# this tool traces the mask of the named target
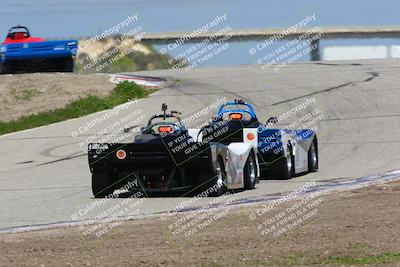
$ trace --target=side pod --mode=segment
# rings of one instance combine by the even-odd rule
[[[256,154],[252,145],[248,143],[232,143],[228,145],[228,149],[227,170],[227,179],[228,189],[236,189],[244,187],[244,169],[249,156],[253,155],[256,162],[256,166],[257,170],[256,175],[258,179],[259,175],[259,169],[258,160]]]

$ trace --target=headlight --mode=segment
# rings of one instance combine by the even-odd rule
[[[0,50],[1,53],[5,53],[7,50],[5,46],[3,47],[1,47]]]

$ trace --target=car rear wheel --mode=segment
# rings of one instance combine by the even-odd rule
[[[308,171],[311,172],[316,172],[318,168],[318,157],[317,148],[316,139],[314,139],[309,149],[308,154]]]
[[[216,176],[213,180],[213,185],[211,186],[213,189],[213,190],[210,195],[211,196],[221,196],[226,190],[226,183],[225,178],[226,180],[226,175],[224,166],[223,162],[221,158],[218,158],[217,163]]]
[[[293,175],[294,171],[294,156],[293,158],[291,147],[288,147],[285,155],[272,164],[273,172],[273,178],[284,179],[291,179]]]
[[[72,57],[68,57],[70,58],[67,58],[63,60],[64,66],[64,67],[63,71],[66,72],[73,72],[74,62],[73,58]]]
[[[92,191],[95,198],[103,198],[113,193],[114,191],[114,185],[113,185],[110,173],[109,173],[105,171],[94,171],[92,174]]]
[[[9,74],[11,71],[9,64],[5,63],[6,64],[0,63],[0,74]]]
[[[246,162],[244,170],[244,187],[246,190],[250,189],[254,189],[257,179],[257,170],[255,158],[253,153],[250,153],[250,154]]]

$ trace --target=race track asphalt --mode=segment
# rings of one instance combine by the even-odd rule
[[[21,132],[0,136],[0,231],[11,230],[16,227],[42,225],[87,219],[123,200],[119,199],[108,200],[103,206],[88,214],[81,216],[79,212],[95,201],[91,192],[91,179],[86,156],[79,143],[139,109],[142,113],[134,115],[139,121],[133,121],[135,125],[144,124],[148,117],[159,112],[161,103],[167,102],[171,109],[180,111],[185,115],[194,114],[217,100],[241,98],[253,103],[261,121],[265,121],[268,117],[280,115],[302,103],[308,98],[315,98],[315,106],[324,116],[319,125],[319,142],[320,168],[318,172],[299,176],[287,181],[273,180],[262,180],[255,190],[240,192],[233,195],[234,199],[255,198],[296,189],[308,181],[316,180],[318,184],[355,178],[400,169],[400,75],[400,60],[377,60],[373,61],[313,62],[293,64],[276,72],[262,70],[260,66],[250,65],[215,68],[201,68],[190,71],[178,70],[146,71],[137,74],[173,78],[177,81],[169,87],[158,91],[147,98],[131,105],[108,119],[80,133],[79,128],[102,116],[104,112]],[[187,198],[167,197],[145,198],[140,205],[139,215],[145,215],[168,211]],[[212,117],[211,113],[190,122],[189,126],[198,124]],[[204,199],[193,204],[198,206],[208,200]],[[72,137],[74,131],[79,132],[78,136]],[[127,126],[134,126],[130,120]]]

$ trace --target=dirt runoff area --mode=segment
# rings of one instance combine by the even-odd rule
[[[391,182],[352,190],[320,195],[316,193],[305,198],[293,200],[274,206],[270,203],[254,206],[234,207],[223,214],[221,210],[214,214],[215,220],[208,224],[204,224],[189,236],[176,228],[185,224],[183,219],[189,213],[170,216],[166,218],[156,217],[125,222],[99,237],[93,234],[85,236],[78,227],[62,228],[24,233],[0,235],[0,266],[7,266],[359,266],[400,266],[400,182]],[[292,218],[295,213],[297,218]]]
[[[89,95],[106,96],[114,89],[115,85],[108,81],[109,75],[87,74],[89,75],[50,73],[35,73],[33,74],[2,75],[0,79],[0,121],[6,122],[16,119],[20,117],[29,115],[44,111],[49,111],[57,108],[61,108],[70,103],[78,99]]]

